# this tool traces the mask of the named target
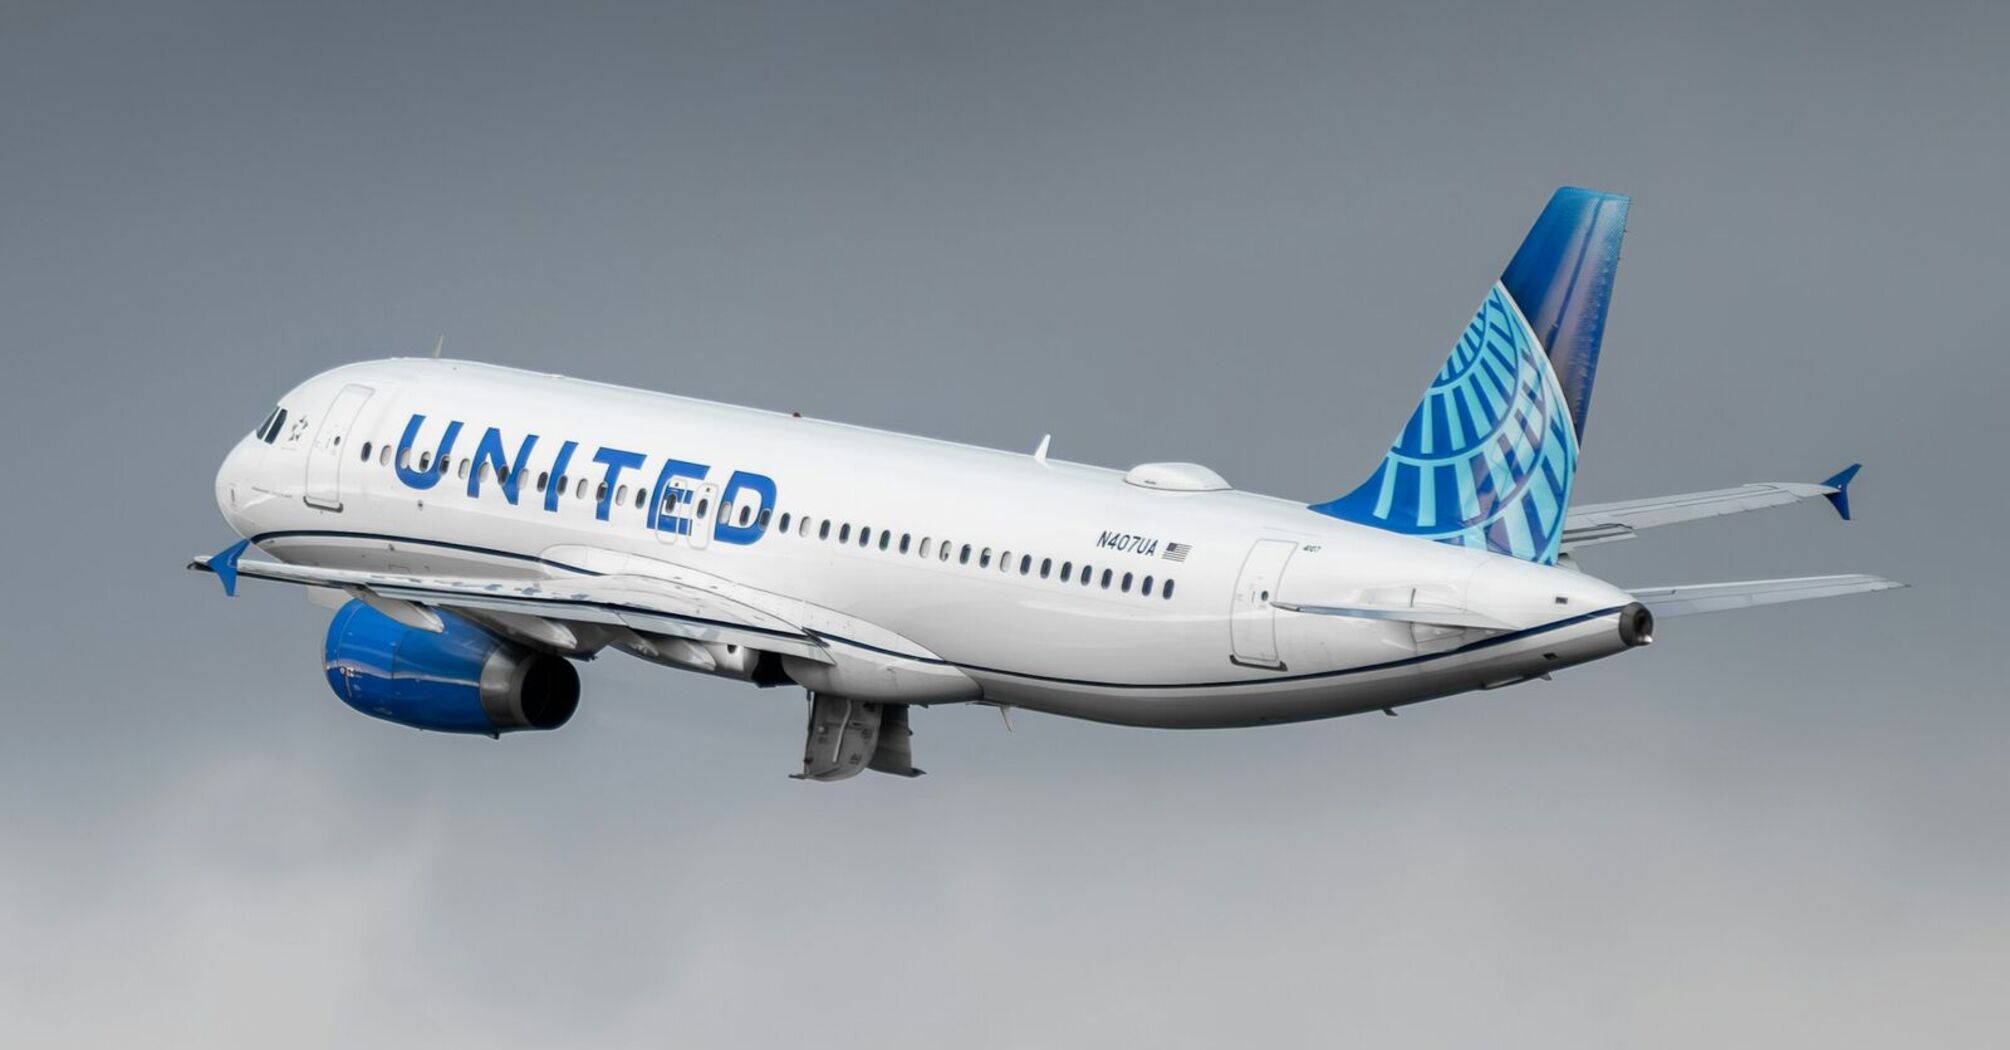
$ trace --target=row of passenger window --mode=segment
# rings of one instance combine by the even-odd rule
[[[471,458],[462,458],[457,463],[450,457],[434,462],[431,452],[422,450],[417,453],[416,470],[421,473],[436,471],[444,477],[450,474],[464,480],[475,467]],[[389,443],[379,446],[367,441],[362,444],[359,459],[368,464],[374,458],[379,465],[390,466],[394,449]],[[563,495],[569,488],[574,498],[585,499],[589,496],[590,479],[561,474],[554,483]],[[480,466],[481,480],[485,482],[507,483],[511,473],[508,467],[498,469],[485,462]],[[635,509],[644,509],[648,499],[646,489],[639,485],[633,487],[632,503]],[[614,501],[615,506],[629,506],[631,486],[623,484],[618,486]],[[540,472],[535,479],[535,491],[543,493],[554,484],[548,472]],[[606,497],[606,482],[592,486],[591,495],[596,502]],[[399,454],[400,465],[412,468],[412,450],[406,449]],[[666,502],[665,511],[674,509],[676,503],[674,493]]]
[[[1057,567],[1053,558],[1019,554],[1016,565],[1018,576],[1044,578],[1130,594],[1134,588],[1145,597],[1173,598],[1176,581],[1105,567],[1099,572],[1087,562],[1079,567],[1065,559]],[[856,529],[856,546],[880,551],[906,555],[915,551],[921,559],[970,566],[974,557],[978,570],[989,569],[995,564],[1002,573],[1014,572],[1014,553],[1008,549],[994,557],[993,549],[924,536],[917,545],[910,532],[899,534],[897,541],[890,529],[876,532],[868,525]],[[778,534],[832,540],[844,545],[854,542],[854,526],[825,519],[813,528],[810,515],[780,514]],[[444,476],[451,470],[462,480],[475,468],[471,459],[432,461],[430,452],[420,450],[416,469],[422,473],[435,469]],[[754,522],[754,507],[742,504],[736,513],[732,502],[721,504],[719,519],[744,527]],[[555,483],[562,495],[571,487],[575,498],[586,499],[591,480],[561,474]],[[374,449],[379,466],[391,464],[392,445],[375,446],[366,440],[359,459],[370,463]],[[481,464],[482,480],[507,483],[509,468],[496,470],[487,463]],[[675,489],[665,491],[662,514],[671,514],[678,508],[678,493]],[[649,496],[643,486],[634,486],[632,504],[637,510],[645,508]],[[701,498],[691,513],[699,523],[707,520],[710,510],[709,501]],[[624,507],[630,505],[630,485],[618,485],[613,504]],[[762,508],[758,515],[760,528],[767,529],[774,519],[773,508]],[[543,494],[552,480],[547,471],[538,473],[534,489]],[[593,488],[594,500],[607,498],[605,481]],[[410,466],[411,449],[400,453],[402,464]]]
[[[1072,561],[1041,557],[1004,550],[995,556],[992,548],[922,536],[917,545],[911,533],[894,534],[889,528],[876,532],[869,526],[858,526],[854,539],[854,528],[849,522],[835,523],[828,519],[814,523],[808,514],[797,518],[784,511],[779,519],[779,534],[834,542],[903,555],[913,552],[920,558],[967,566],[974,562],[980,571],[995,566],[1002,573],[1045,579],[1128,593],[1134,590],[1146,597],[1172,598],[1176,581],[1105,567],[1099,571],[1089,564],[1075,565]],[[764,526],[768,512],[761,512]]]

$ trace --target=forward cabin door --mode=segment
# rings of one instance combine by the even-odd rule
[[[1288,561],[1297,547],[1296,540],[1257,540],[1247,555],[1235,587],[1231,616],[1231,661],[1243,665],[1281,669],[1285,666],[1279,657],[1275,629],[1275,607],[1271,604]]]
[[[659,542],[668,545],[675,545],[681,536],[692,548],[705,548],[711,538],[719,487],[716,482],[701,482],[679,475],[665,485],[659,497],[657,535]]]
[[[719,485],[715,482],[701,482],[693,495],[694,502],[690,509],[689,532],[690,546],[695,549],[703,549],[709,545],[718,511]]]
[[[367,386],[352,384],[343,387],[334,398],[322,420],[308,451],[304,499],[308,505],[332,511],[342,511],[340,476],[343,463],[348,459],[346,438],[354,428],[355,421],[373,391]]]

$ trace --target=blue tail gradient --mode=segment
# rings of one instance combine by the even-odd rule
[[[1559,549],[1629,204],[1624,196],[1572,188],[1558,189],[1491,291],[1382,462],[1353,492],[1311,507],[1312,511],[1393,531],[1553,565]]]

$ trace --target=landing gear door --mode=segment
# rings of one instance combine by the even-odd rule
[[[367,386],[351,384],[345,386],[337,393],[325,414],[308,451],[303,499],[308,505],[331,511],[342,511],[340,480],[341,467],[348,457],[345,453],[345,439],[353,430],[356,419],[373,391]]]
[[[1276,640],[1275,622],[1276,608],[1271,604],[1288,561],[1298,546],[1295,540],[1258,540],[1247,555],[1235,587],[1231,615],[1231,662],[1248,666],[1283,669]]]

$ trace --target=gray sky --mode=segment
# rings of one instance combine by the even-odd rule
[[[1400,16],[1305,4],[1226,12],[1064,5],[104,5],[0,4],[0,432],[17,460],[4,529],[13,560],[0,683],[0,1042],[24,1046],[1225,1046],[1891,1045],[2001,1037],[2010,964],[2001,456],[2010,14],[2001,4],[1609,5],[1410,4]],[[1156,732],[953,708],[916,716],[922,780],[796,784],[802,702],[609,657],[586,668],[582,711],[561,733],[489,741],[407,732],[344,708],[317,673],[325,610],[257,585],[232,602],[181,564],[231,539],[210,498],[215,463],[288,385],[339,361],[428,350],[442,330],[453,354],[1011,448],[1053,431],[1056,456],[1109,465],[1196,458],[1250,490],[1324,499],[1365,476],[1551,189],[1571,182],[1636,196],[1580,477],[1581,500],[1864,470],[1848,527],[1817,506],[1685,528],[1585,555],[1589,571],[1631,585],[1863,569],[1913,582],[1904,593],[1666,623],[1657,646],[1538,684],[1371,717],[1254,731]]]

